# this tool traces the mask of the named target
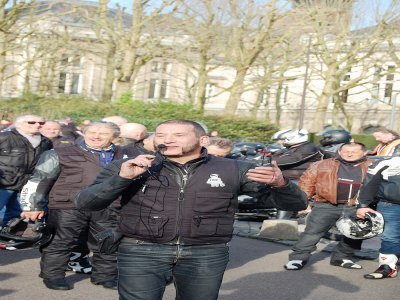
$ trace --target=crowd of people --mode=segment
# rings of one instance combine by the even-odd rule
[[[289,261],[283,266],[287,270],[300,270],[306,265],[319,240],[344,216],[365,219],[367,215],[381,213],[386,222],[382,235],[378,269],[364,276],[368,279],[392,278],[397,275],[397,261],[400,254],[400,161],[399,153],[400,137],[396,132],[383,128],[376,129],[373,135],[380,144],[371,152],[363,144],[353,140],[346,130],[327,130],[322,133],[320,145],[312,144],[306,129],[291,129],[278,131],[272,138],[281,148],[273,154],[261,148],[262,163],[241,159],[232,154],[234,143],[214,130],[209,133],[203,124],[187,120],[168,120],[159,124],[151,134],[143,124],[133,123],[120,116],[106,117],[99,121],[86,120],[77,126],[70,119],[51,121],[36,115],[23,115],[8,123],[0,133],[0,206],[3,232],[14,219],[25,219],[28,223],[43,222],[52,238],[41,246],[40,276],[48,289],[67,290],[72,288],[65,279],[66,271],[90,274],[91,283],[110,289],[118,289],[120,299],[161,299],[167,284],[174,282],[178,299],[216,299],[229,258],[228,243],[232,238],[234,218],[238,206],[237,197],[242,194],[253,196],[278,210],[277,219],[287,219],[302,213],[308,213],[305,231],[300,236],[289,255]],[[351,269],[361,269],[361,265],[353,261],[354,252],[361,248],[362,240],[344,236],[332,253],[331,265]],[[272,158],[272,164],[264,164],[265,155]]]

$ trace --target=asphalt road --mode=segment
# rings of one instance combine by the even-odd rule
[[[301,271],[285,271],[282,266],[287,262],[287,257],[291,246],[252,238],[235,236],[230,244],[231,248],[231,257],[229,265],[224,277],[219,299],[233,300],[296,299],[349,299],[353,300],[362,299],[398,299],[400,295],[400,285],[399,278],[380,280],[365,280],[362,275],[376,269],[378,263],[374,260],[362,260],[358,262],[364,266],[364,270],[349,270],[329,265],[329,252],[323,251],[317,251],[313,256],[309,264]],[[6,251],[2,250],[0,254],[0,299],[28,299],[32,300],[41,299],[57,299],[61,300],[82,299],[96,299],[100,300],[119,299],[116,291],[109,290],[91,284],[87,275],[68,273],[67,280],[75,287],[71,291],[56,291],[47,289],[38,276],[39,270],[39,254],[37,250]],[[167,289],[163,300],[174,300],[174,288],[171,284]],[[319,250],[326,248],[325,244],[320,244]]]

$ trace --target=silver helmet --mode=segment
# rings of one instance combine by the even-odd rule
[[[378,212],[373,213],[366,213],[364,219],[359,219],[354,216],[348,216],[344,215],[336,222],[336,226],[339,231],[345,236],[352,239],[368,239],[374,237],[379,234],[383,232],[384,225],[384,221],[383,216]]]

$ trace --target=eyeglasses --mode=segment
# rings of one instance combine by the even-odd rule
[[[36,123],[40,125],[44,125],[46,123],[43,121],[27,121],[25,122],[31,125],[36,124]]]

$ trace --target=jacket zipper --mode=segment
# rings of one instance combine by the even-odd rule
[[[182,170],[178,168],[178,172],[180,176],[180,181],[179,186],[180,184],[180,189],[178,199],[178,212],[176,224],[177,228],[177,240],[176,244],[179,245],[181,244],[180,227],[181,227],[182,215],[184,196],[184,189],[187,183],[188,177],[188,171],[184,169],[185,170]]]

